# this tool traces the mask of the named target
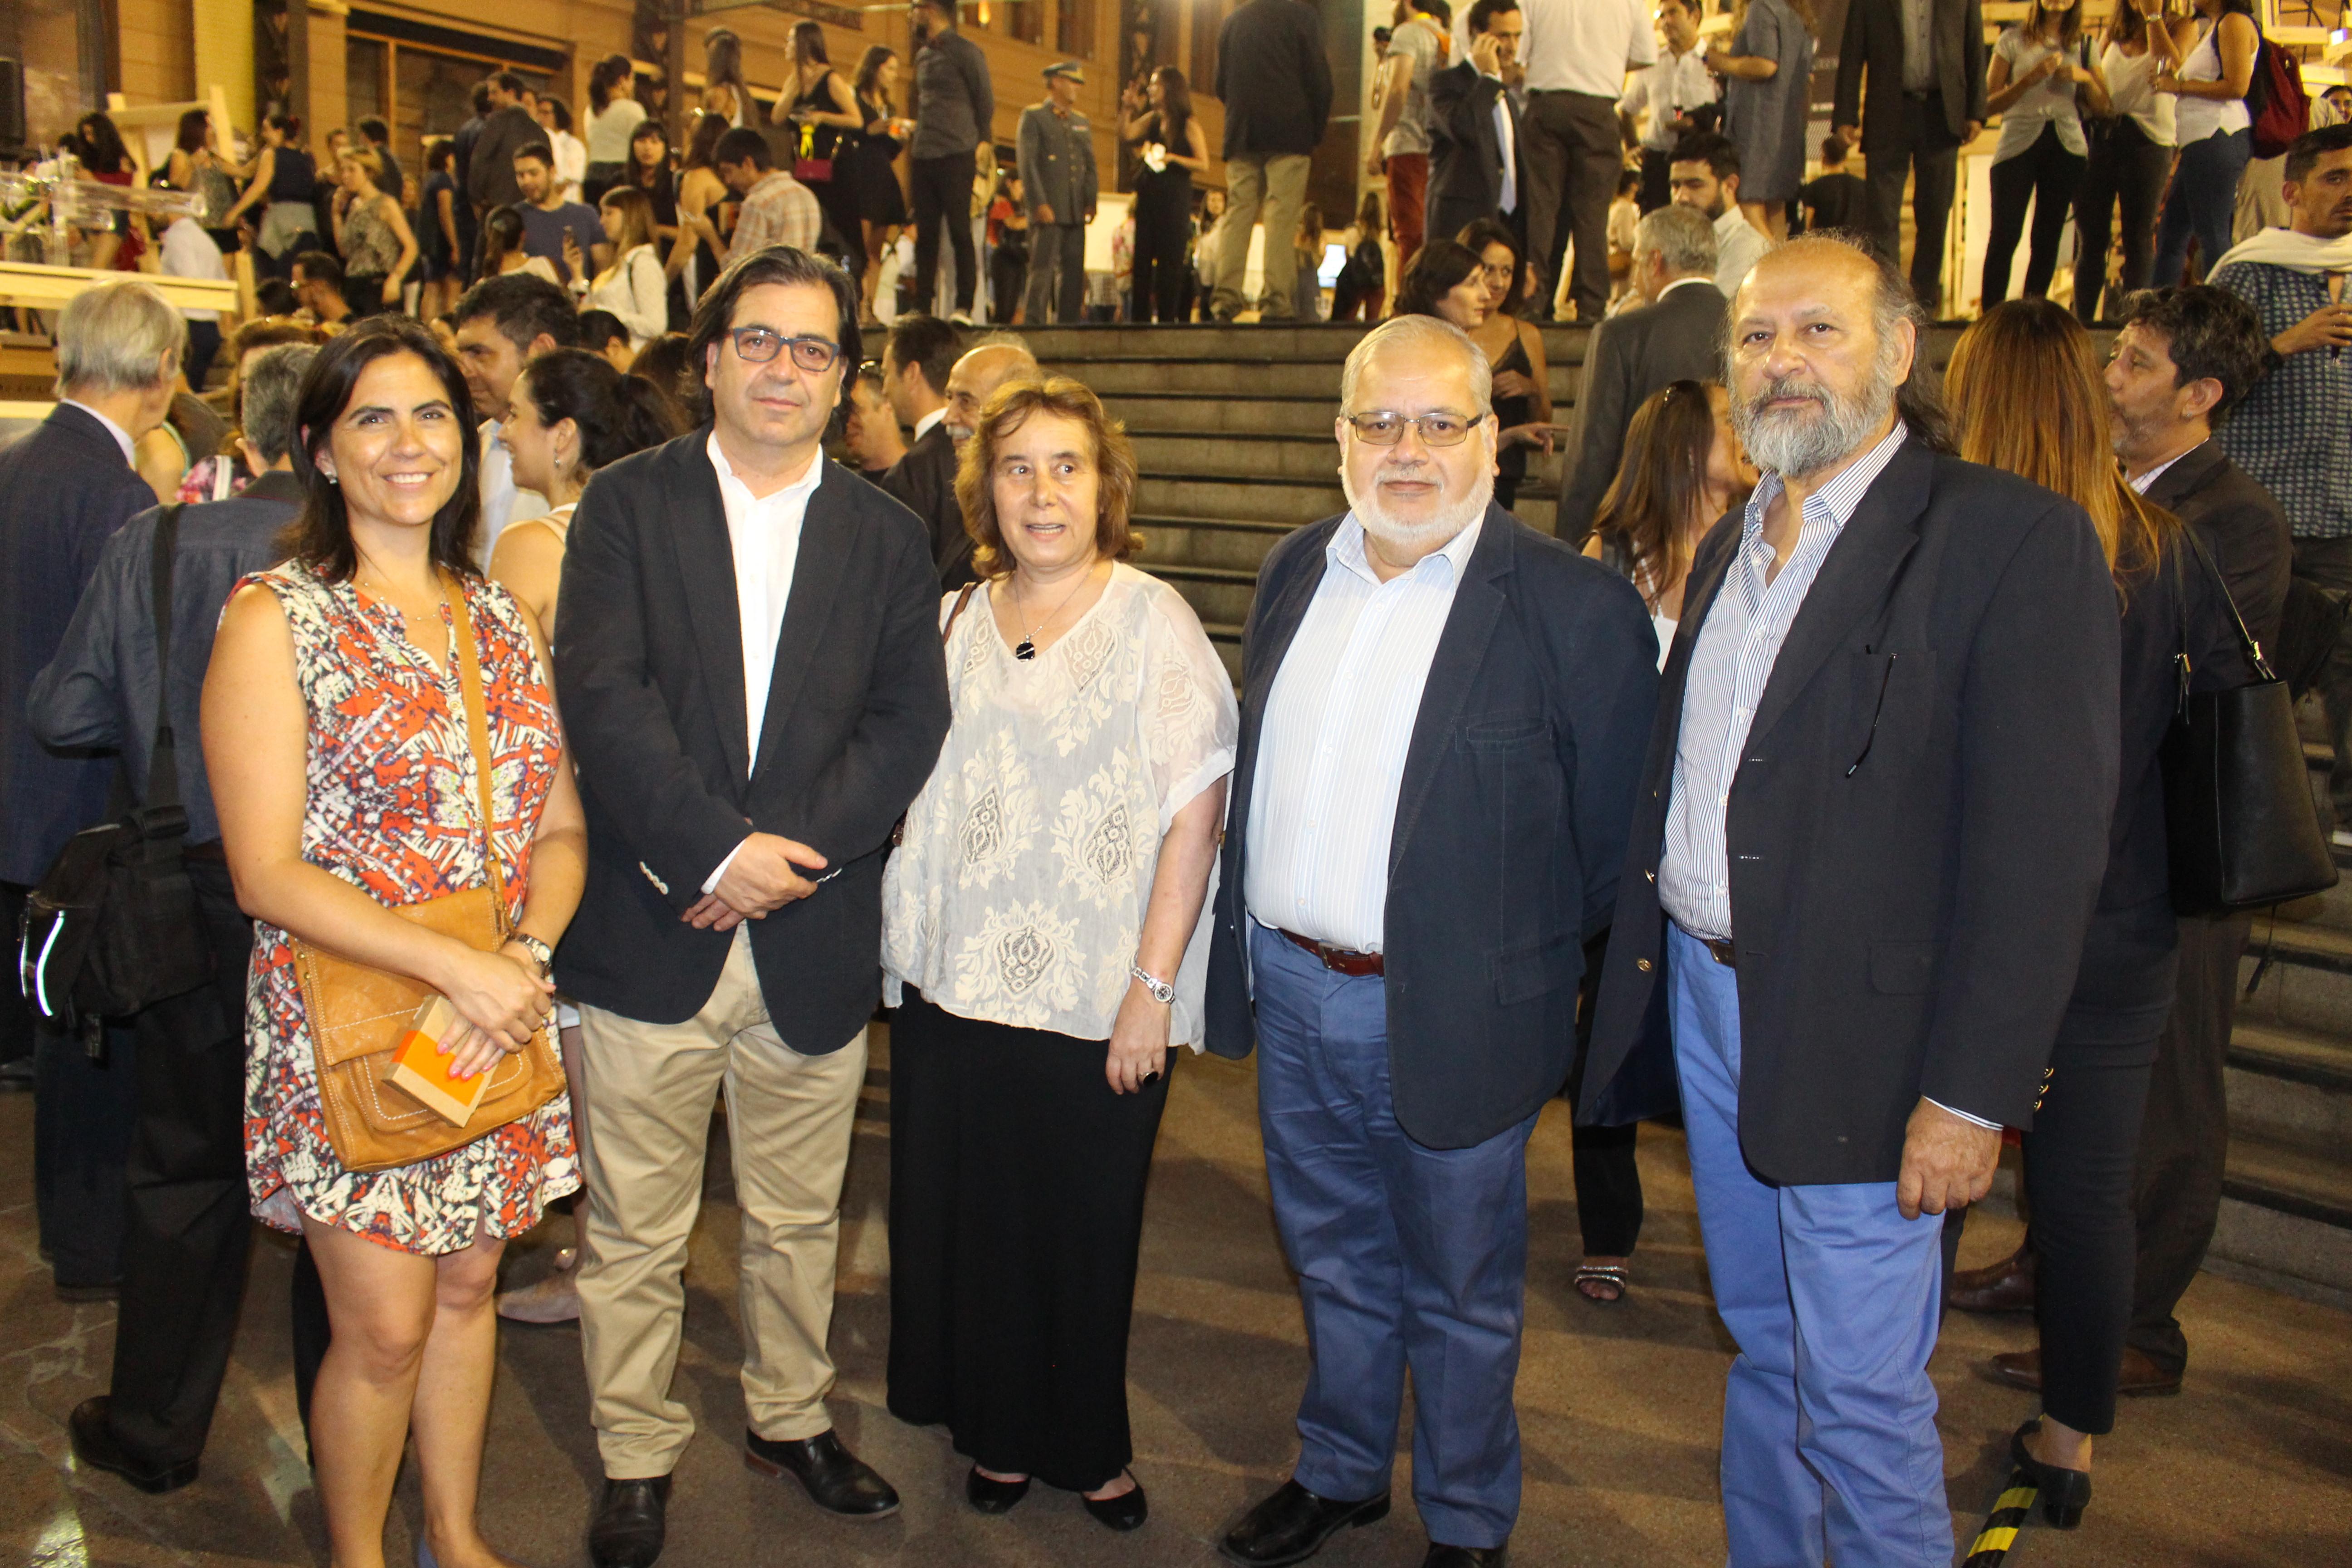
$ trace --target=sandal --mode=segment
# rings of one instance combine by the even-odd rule
[[[1612,1304],[1622,1300],[1630,1285],[1629,1268],[1622,1265],[1599,1265],[1587,1263],[1580,1266],[1574,1276],[1573,1283],[1579,1293],[1597,1304]]]

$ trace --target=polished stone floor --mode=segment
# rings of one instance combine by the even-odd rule
[[[1190,1060],[1177,1074],[1152,1180],[1130,1368],[1138,1472],[1149,1489],[1153,1519],[1134,1537],[1112,1537],[1072,1497],[1041,1490],[1005,1519],[982,1519],[961,1502],[962,1468],[941,1431],[904,1427],[882,1408],[887,1315],[887,1050],[878,1037],[850,1173],[835,1333],[837,1426],[907,1496],[899,1517],[863,1527],[821,1518],[797,1492],[740,1464],[731,1186],[716,1149],[688,1277],[688,1318],[678,1385],[704,1427],[678,1473],[667,1564],[1184,1564],[1210,1563],[1218,1533],[1286,1472],[1305,1359],[1299,1309],[1271,1226],[1248,1067]],[[1604,1309],[1574,1296],[1575,1231],[1567,1121],[1554,1106],[1530,1148],[1534,1247],[1518,1404],[1526,1450],[1526,1502],[1512,1556],[1518,1564],[1702,1564],[1723,1560],[1713,1463],[1727,1343],[1711,1312],[1678,1135],[1647,1128],[1642,1152],[1651,1215],[1631,1298]],[[76,1402],[102,1388],[113,1336],[111,1307],[58,1303],[37,1256],[30,1180],[30,1102],[7,1096],[0,1111],[0,1564],[324,1563],[326,1558],[291,1393],[285,1308],[290,1256],[274,1243],[257,1246],[238,1350],[198,1484],[160,1500],[71,1468],[62,1424]],[[2076,1535],[2029,1530],[2010,1558],[2014,1564],[2311,1564],[2352,1563],[2352,1318],[2340,1311],[2207,1275],[2183,1310],[2197,1357],[2180,1397],[2126,1403],[2117,1434],[2101,1448],[2095,1503]],[[597,1474],[575,1330],[506,1329],[482,1497],[486,1533],[522,1564],[584,1563],[583,1526]],[[1956,1531],[1966,1543],[2003,1478],[2007,1436],[2032,1405],[1977,1375],[1983,1356],[2031,1342],[2026,1321],[1953,1319],[1936,1363]],[[1390,1520],[1335,1542],[1321,1563],[1412,1568],[1424,1546],[1409,1495],[1409,1427]],[[1970,1229],[1964,1261],[1984,1260],[2014,1245],[2015,1224],[1986,1214]],[[512,1259],[514,1278],[535,1276],[570,1225],[559,1218]],[[395,1500],[389,1560],[404,1563],[417,1501],[410,1475]]]

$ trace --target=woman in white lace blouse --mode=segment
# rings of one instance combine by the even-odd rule
[[[984,584],[941,604],[954,720],[934,773],[913,804],[884,883],[885,1000],[898,1008],[891,1029],[891,1411],[911,1423],[945,1423],[973,1463],[966,1496],[982,1512],[1003,1513],[1037,1479],[1082,1493],[1092,1515],[1117,1531],[1144,1522],[1146,1498],[1132,1475],[1124,1366],[1147,1176],[1174,1046],[1200,1046],[1207,935],[1199,920],[1211,883],[1239,720],[1228,677],[1195,616],[1174,590],[1125,563],[1136,463],[1124,434],[1076,381],[1012,381],[991,398],[964,452],[957,489]]]

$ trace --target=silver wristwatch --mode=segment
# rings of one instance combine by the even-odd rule
[[[1160,980],[1143,970],[1139,963],[1130,963],[1130,976],[1141,983],[1155,1000],[1161,1005],[1171,1006],[1176,999],[1176,992],[1173,984]]]
[[[508,937],[508,942],[523,947],[531,956],[538,967],[541,979],[551,974],[552,951],[543,940],[520,931]]]

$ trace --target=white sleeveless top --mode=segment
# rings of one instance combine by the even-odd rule
[[[2176,129],[2178,146],[2186,147],[2209,137],[2250,129],[2251,117],[2243,99],[2221,100],[2183,95],[2176,100]],[[2179,75],[2186,81],[2220,81],[2223,75],[2218,43],[2219,18],[2208,28],[2189,53]]]
[[[2176,108],[2183,101],[2172,94],[2154,92],[2152,84],[2158,58],[2151,48],[2132,56],[2112,42],[2103,51],[2100,67],[2108,87],[2116,116],[2130,118],[2155,146],[2176,146]]]

